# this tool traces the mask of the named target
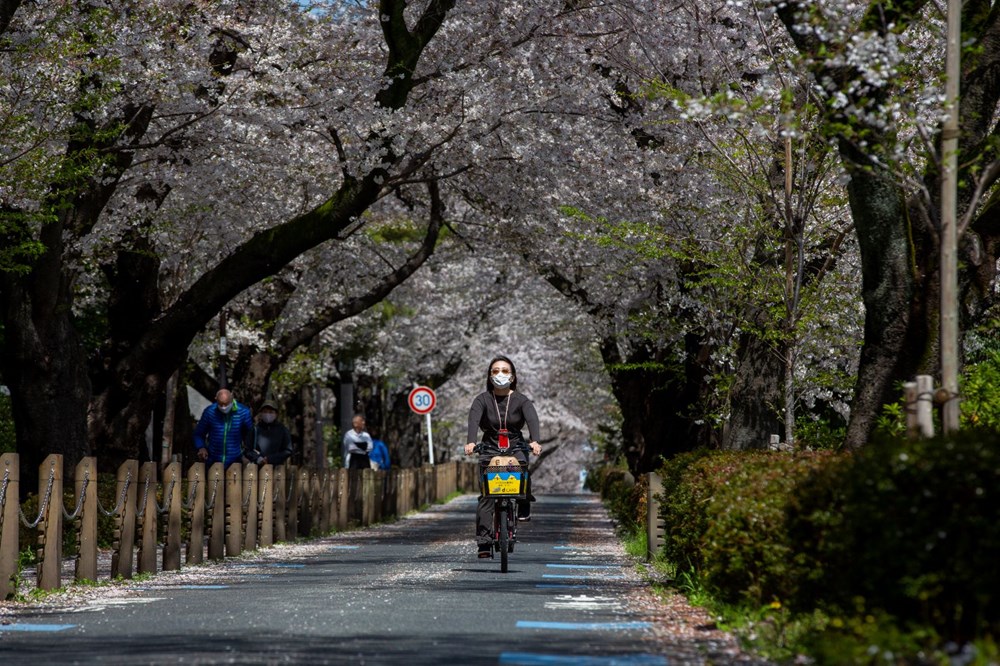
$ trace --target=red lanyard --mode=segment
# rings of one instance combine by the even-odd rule
[[[500,426],[498,433],[498,445],[501,450],[505,450],[509,448],[509,432],[506,427],[507,417],[510,401],[511,403],[510,393],[508,393],[503,417],[501,418],[499,411],[498,401],[494,395],[495,406],[497,411],[498,419]]]

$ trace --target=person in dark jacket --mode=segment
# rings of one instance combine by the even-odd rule
[[[486,390],[475,397],[469,411],[467,441],[464,450],[468,456],[478,452],[481,473],[494,455],[510,455],[516,457],[522,464],[526,464],[529,452],[537,456],[541,453],[539,420],[533,402],[523,394],[516,392],[517,376],[513,362],[505,356],[496,356],[488,365],[486,377]],[[491,531],[493,520],[493,500],[480,495],[476,518],[476,537],[480,558],[490,557],[492,540]],[[530,520],[530,500],[518,501],[519,521]],[[525,441],[522,430],[527,425],[529,440]],[[480,429],[483,433],[481,442],[475,442]],[[530,496],[530,477],[525,491]]]
[[[216,395],[216,402],[205,408],[194,432],[194,441],[198,460],[211,464],[220,462],[227,466],[241,461],[245,444],[250,441],[253,431],[252,411],[246,406],[238,403],[228,389],[220,389]]]
[[[260,407],[259,414],[252,441],[245,454],[248,460],[258,465],[280,465],[293,453],[293,449],[290,432],[282,423],[277,420],[278,412],[276,405],[267,399]]]

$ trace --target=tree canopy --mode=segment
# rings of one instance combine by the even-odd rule
[[[99,455],[110,464],[143,451],[147,428],[177,392],[169,380],[210,387],[219,316],[229,316],[231,383],[252,406],[282,386],[338,382],[335,359],[356,359],[361,374],[382,383],[390,410],[413,383],[434,383],[443,397],[440,446],[458,445],[467,406],[490,356],[500,351],[514,357],[554,439],[623,454],[633,471],[649,470],[659,458],[700,446],[763,447],[772,432],[794,442],[801,423],[846,429],[845,444],[861,447],[902,380],[935,367],[938,158],[943,18],[932,3],[824,3],[498,2],[187,2],[133,0],[123,3],[0,3],[0,109],[0,189],[2,380],[10,390],[19,451],[30,466],[50,452]],[[994,14],[989,3],[965,3],[966,51],[962,85],[963,325],[974,333],[995,319],[998,223],[992,213],[995,178]]]

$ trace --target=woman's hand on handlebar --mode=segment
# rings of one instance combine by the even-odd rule
[[[534,441],[529,443],[529,448],[530,446],[531,453],[537,456],[541,454],[541,445],[537,442]]]
[[[474,443],[467,443],[464,447],[464,451],[466,455],[471,455],[475,452],[476,444]]]

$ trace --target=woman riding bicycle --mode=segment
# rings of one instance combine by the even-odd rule
[[[476,396],[471,405],[468,420],[468,439],[464,449],[467,456],[478,452],[481,473],[494,455],[510,455],[516,457],[522,464],[526,464],[528,451],[538,456],[541,452],[539,420],[533,403],[522,394],[516,392],[517,376],[513,361],[502,355],[491,360],[486,374],[486,391]],[[491,529],[493,522],[493,500],[480,495],[476,517],[476,535],[479,558],[490,558],[492,541]],[[530,519],[530,500],[519,501],[519,520],[526,521]],[[530,440],[526,443],[520,430],[527,424]],[[482,441],[477,445],[476,440],[479,429],[483,432]],[[530,498],[530,477],[526,495]]]

